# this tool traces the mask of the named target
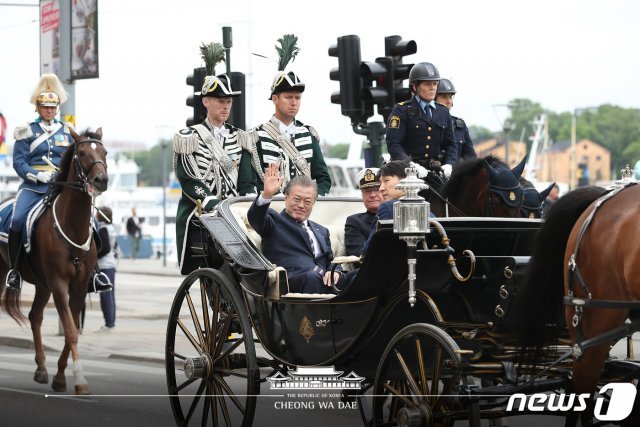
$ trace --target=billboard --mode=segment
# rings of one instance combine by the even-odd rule
[[[60,9],[59,0],[40,0],[40,58],[41,74],[50,73],[60,75]]]
[[[80,79],[95,78],[99,77],[98,56],[98,31],[97,0],[73,0],[71,6],[71,79]]]

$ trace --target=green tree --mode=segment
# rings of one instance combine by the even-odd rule
[[[474,143],[479,143],[489,139],[496,138],[496,133],[485,127],[476,125],[470,125],[468,127],[471,139]]]
[[[341,144],[336,144],[328,146],[327,153],[327,157],[336,158],[346,159],[349,149],[349,144],[345,143],[339,143]]]
[[[541,114],[545,112],[544,108],[538,103],[527,99],[517,98],[509,101],[509,108],[511,112],[510,121],[511,125],[511,129],[508,135],[510,139],[518,139],[524,134],[524,140],[527,144],[527,148],[529,149],[532,143],[527,139],[532,133],[532,121]]]
[[[167,140],[163,140],[147,151],[127,153],[127,156],[135,160],[140,168],[140,172],[138,178],[139,185],[144,186],[162,186],[162,169],[163,149],[162,145],[166,143],[166,158],[165,167],[167,182],[168,183],[169,174],[172,170],[172,163],[173,153],[172,142]]]

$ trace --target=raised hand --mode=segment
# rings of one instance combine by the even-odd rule
[[[262,196],[267,199],[269,199],[279,192],[281,187],[284,180],[284,176],[280,176],[278,164],[274,163],[270,163],[268,167],[265,169],[264,184],[263,192]]]

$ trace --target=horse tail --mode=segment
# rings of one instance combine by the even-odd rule
[[[536,364],[543,355],[542,348],[546,345],[556,342],[564,326],[563,308],[564,282],[564,259],[567,242],[573,227],[582,213],[597,199],[607,191],[599,187],[584,187],[571,192],[561,198],[552,206],[546,219],[536,236],[531,257],[527,267],[518,293],[517,310],[513,320],[513,330],[519,351],[521,363]]]
[[[21,292],[17,291],[9,290],[3,284],[4,289],[3,310],[12,318],[19,324],[22,325],[26,323],[27,319],[24,315],[21,310],[21,302],[20,298]]]

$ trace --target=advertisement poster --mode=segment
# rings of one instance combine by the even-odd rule
[[[60,75],[60,13],[59,0],[40,1],[40,54],[41,74],[50,73]]]
[[[99,77],[98,56],[98,37],[97,0],[73,0],[71,7],[71,22],[72,26],[71,33],[71,79],[80,79],[95,78]]]

